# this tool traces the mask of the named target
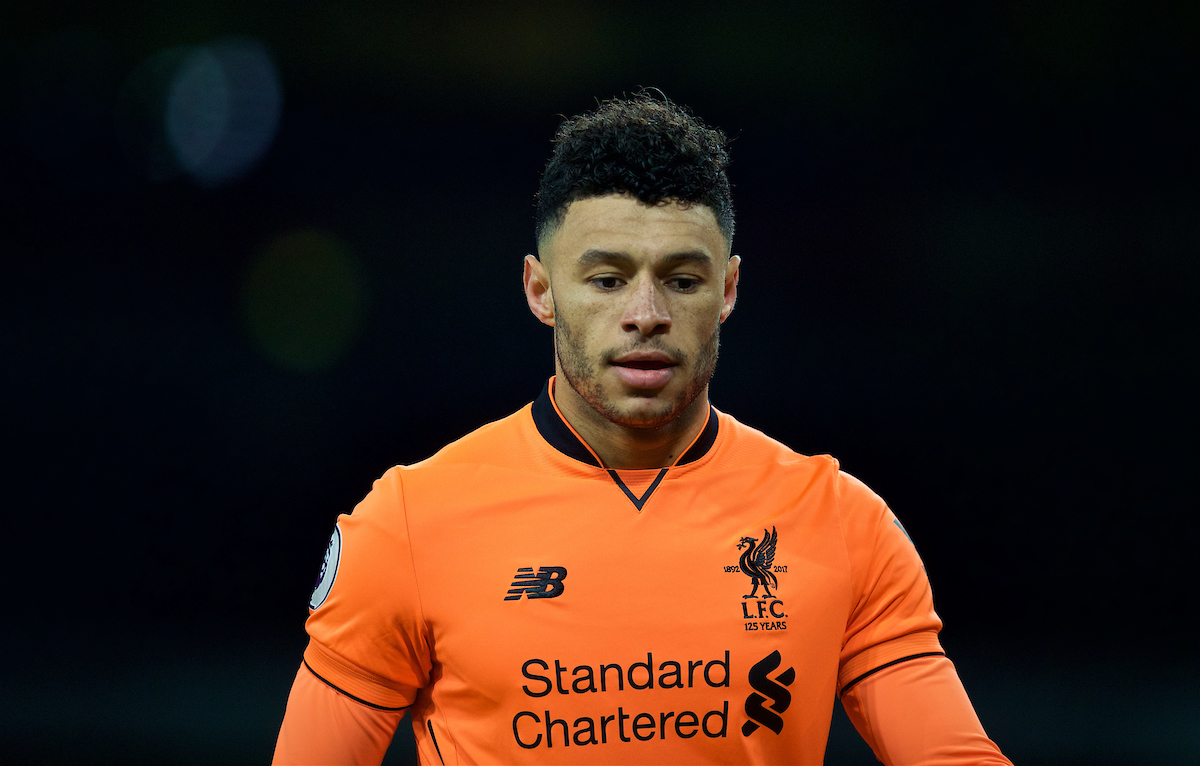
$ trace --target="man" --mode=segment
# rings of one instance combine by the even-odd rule
[[[706,391],[717,360],[719,328],[734,309],[741,260],[730,251],[734,226],[724,136],[669,102],[639,96],[607,103],[561,127],[538,196],[538,256],[524,259],[524,287],[531,312],[554,330],[556,373],[534,403],[455,442],[421,464],[389,470],[351,515],[339,518],[306,624],[311,639],[294,684],[276,750],[276,763],[379,763],[404,710],[410,710],[420,758],[426,763],[822,763],[835,696],[884,764],[1009,764],[983,730],[936,635],[941,627],[922,565],[899,521],[879,498],[827,456],[804,457],[710,406]]]

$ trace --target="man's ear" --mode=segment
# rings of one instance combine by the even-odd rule
[[[736,300],[738,283],[740,275],[740,256],[732,255],[726,265],[724,283],[724,299],[719,319],[723,323],[728,318],[733,310]]]
[[[532,313],[543,323],[551,327],[555,326],[555,316],[553,298],[548,273],[544,264],[533,255],[526,255],[524,259],[523,280],[527,303]]]

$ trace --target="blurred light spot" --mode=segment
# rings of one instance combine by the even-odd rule
[[[172,48],[160,52],[139,64],[128,76],[118,96],[116,112],[116,126],[118,137],[128,159],[137,172],[153,182],[160,182],[178,175],[180,170],[166,136],[164,120],[168,91],[177,72],[194,50],[189,48]]]
[[[219,185],[242,175],[262,157],[276,135],[282,103],[282,92],[276,69],[270,57],[260,44],[249,38],[229,38],[196,50],[183,62],[174,79],[167,99],[166,132],[179,165],[203,185]]]
[[[167,49],[144,61],[129,75],[118,99],[117,120],[118,135],[132,164],[151,181],[162,181],[184,172],[202,186],[218,186],[244,175],[262,158],[277,133],[282,103],[282,91],[277,71],[264,46],[247,37],[223,38],[205,46]]]
[[[331,234],[313,230],[304,230],[284,235],[276,239],[257,257],[248,274],[243,291],[243,304],[250,331],[267,356],[285,368],[307,372],[328,369],[347,351],[361,326],[364,312],[365,293],[361,270],[345,246]]]
[[[180,167],[190,171],[202,167],[205,160],[212,155],[226,130],[230,118],[229,96],[225,75],[219,61],[206,49],[200,48],[188,56],[173,79],[166,103],[166,134]]]

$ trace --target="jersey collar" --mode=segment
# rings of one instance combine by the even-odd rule
[[[593,452],[564,420],[554,403],[551,394],[552,377],[544,386],[542,392],[532,404],[532,416],[538,431],[549,444],[560,452],[578,461],[600,468],[605,468]],[[716,441],[718,433],[718,415],[710,403],[707,421],[701,433],[674,465],[683,465],[698,460],[708,453]]]

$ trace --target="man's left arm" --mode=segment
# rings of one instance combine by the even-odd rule
[[[925,569],[906,531],[880,498],[858,480],[844,473],[839,474],[838,497],[856,597],[846,628],[839,671],[839,696],[851,720],[880,760],[889,765],[927,764],[938,766],[1010,763],[987,737],[951,661],[946,658],[937,636],[942,624],[933,607],[932,595]]]
[[[848,686],[841,694],[841,701],[848,717],[880,761],[888,766],[1013,766],[986,735],[952,663],[947,657],[934,655],[905,660],[877,671]]]

